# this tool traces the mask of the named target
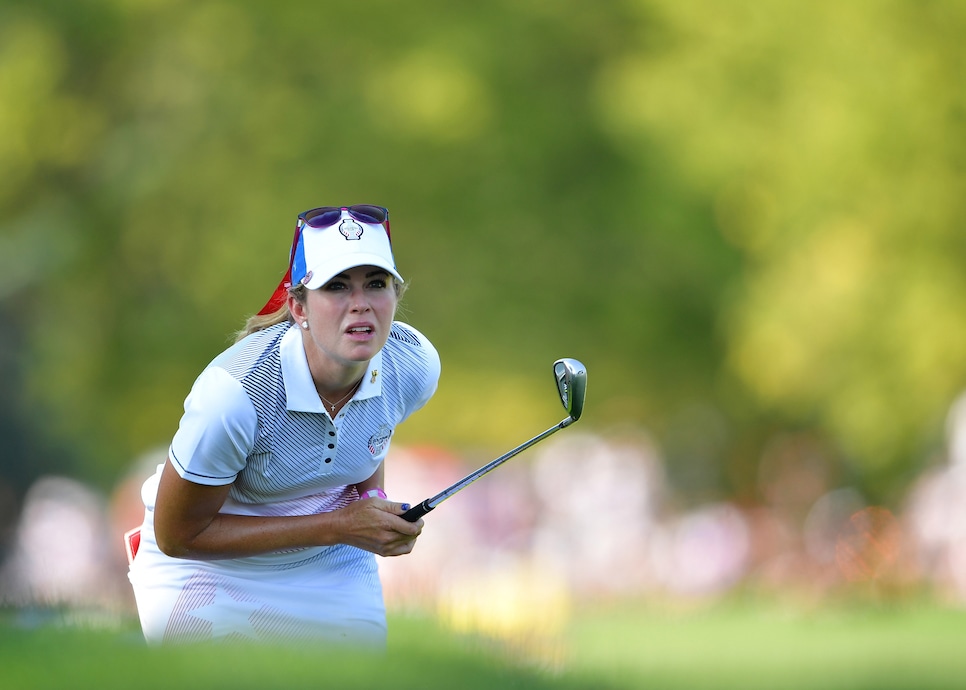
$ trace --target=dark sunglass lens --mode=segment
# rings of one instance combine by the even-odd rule
[[[305,214],[305,220],[307,224],[313,227],[318,228],[330,226],[338,220],[341,216],[341,209],[333,207],[325,207],[310,211]]]
[[[355,218],[364,222],[376,224],[384,222],[387,218],[387,211],[382,207],[370,205],[355,205],[348,208]]]

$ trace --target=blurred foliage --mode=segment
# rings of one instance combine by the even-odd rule
[[[549,363],[559,356],[578,357],[590,368],[586,424],[605,430],[630,425],[650,428],[665,452],[672,476],[685,492],[753,495],[760,452],[774,436],[793,432],[816,438],[846,475],[872,496],[889,497],[934,451],[950,401],[966,384],[966,293],[962,271],[966,97],[961,87],[966,6],[953,0],[775,2],[506,0],[485,3],[291,2],[152,0],[5,0],[0,9],[0,304],[6,326],[0,358],[4,451],[0,474],[15,478],[52,463],[109,482],[142,450],[169,441],[191,380],[268,295],[282,273],[296,213],[321,204],[375,202],[391,208],[398,265],[410,283],[403,316],[435,341],[445,370],[437,398],[399,431],[399,440],[501,452],[557,420]]]

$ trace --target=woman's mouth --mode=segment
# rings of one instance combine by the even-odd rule
[[[374,330],[372,326],[365,325],[363,326],[354,326],[347,329],[346,333],[351,336],[360,337],[364,337],[369,336],[373,334]]]

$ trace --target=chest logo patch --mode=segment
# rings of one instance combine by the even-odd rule
[[[385,450],[388,445],[393,432],[392,428],[386,425],[380,425],[379,429],[368,439],[368,449],[373,456],[381,455]]]

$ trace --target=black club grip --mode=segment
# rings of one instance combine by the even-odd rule
[[[402,514],[402,518],[410,522],[415,522],[434,508],[428,505],[428,499],[427,499]]]

